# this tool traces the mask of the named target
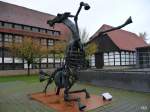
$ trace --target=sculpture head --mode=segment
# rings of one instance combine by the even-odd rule
[[[90,8],[89,4],[82,2],[81,1],[80,6],[84,6],[85,11],[86,10],[89,10]]]

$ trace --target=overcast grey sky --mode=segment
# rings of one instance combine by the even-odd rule
[[[79,16],[79,26],[82,28],[86,28],[90,35],[90,36],[94,34],[103,24],[107,24],[109,25],[116,26],[121,24],[130,16],[132,16],[133,22],[133,23],[125,27],[124,29],[135,33],[137,34],[140,32],[146,32],[148,35],[149,43],[150,41],[150,0],[0,0],[6,2],[11,3],[22,6],[32,9],[51,14],[56,15],[57,13],[70,12],[73,14],[75,14],[79,6],[79,4],[81,1],[89,3],[91,7],[91,9],[87,11],[83,10]]]

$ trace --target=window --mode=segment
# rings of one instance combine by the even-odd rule
[[[31,27],[27,26],[24,26],[24,30],[29,31],[31,31]]]
[[[121,52],[121,61],[122,65],[131,65],[135,64],[136,60],[135,53],[131,52]]]
[[[54,61],[54,54],[48,54],[48,63],[53,63]]]
[[[0,32],[0,47],[2,44],[2,34]]]
[[[22,29],[22,25],[15,24],[14,27],[16,29]]]
[[[14,58],[14,63],[23,63],[23,60],[20,58]]]
[[[55,36],[59,36],[59,32],[56,32],[55,30],[54,35]]]
[[[115,65],[120,65],[120,53],[119,52],[115,52]]]
[[[34,27],[32,29],[33,32],[39,32],[39,29]]]
[[[48,57],[53,58],[54,55],[52,54],[48,54]]]
[[[134,62],[132,63],[136,64],[136,53],[133,53],[134,60],[133,58]]]
[[[24,68],[24,64],[20,63],[16,63],[12,65],[15,65],[13,66],[15,70],[23,69]]]
[[[0,48],[0,57],[2,57],[2,48]]]
[[[134,57],[132,52],[131,51],[129,61],[131,65],[134,64]]]
[[[2,57],[0,57],[0,63],[2,63]]]
[[[50,40],[49,38],[48,42],[48,46],[54,45],[54,40]]]
[[[40,39],[34,38],[33,40],[36,44],[40,44]]]
[[[53,64],[51,63],[49,63],[48,66],[48,68],[53,68]]]
[[[126,65],[129,65],[129,52],[126,52]]]
[[[46,33],[46,30],[44,29],[40,29],[41,34],[42,33]]]
[[[92,55],[91,58],[91,66],[94,67],[95,65],[95,55]]]
[[[4,27],[7,28],[12,28],[13,24],[9,23],[4,23]]]
[[[54,61],[54,59],[52,58],[48,58],[48,63],[53,63]]]
[[[24,63],[24,67],[25,69],[29,67],[28,66],[27,63]],[[32,64],[30,64],[29,68],[32,68]]]
[[[47,68],[47,64],[41,64],[41,67],[42,69]]]
[[[41,59],[36,57],[35,60],[36,63],[40,63],[40,61]]]
[[[13,70],[14,68],[13,67],[13,63],[10,61],[9,60],[7,64],[6,62],[3,66],[4,66],[4,70]],[[11,59],[10,58],[10,60],[11,60]]]
[[[60,59],[59,58],[55,58],[55,63],[60,63]],[[57,54],[54,55],[57,57]]]
[[[53,31],[49,30],[46,32],[51,35],[53,35]]]
[[[16,44],[17,43],[21,43],[22,41],[22,36],[17,36],[16,34],[15,39]]]
[[[2,34],[0,32],[0,44],[2,41]]]
[[[110,52],[109,55],[109,63],[110,65],[114,65],[114,52]]]
[[[12,35],[9,34],[5,34],[4,37],[4,41],[7,42],[12,42]]]
[[[40,68],[39,64],[35,63],[37,64],[32,64],[32,68],[35,69],[39,69]]]
[[[47,63],[47,58],[42,58],[41,61],[41,63]]]
[[[45,39],[41,39],[41,45],[47,45],[47,40]]]
[[[3,22],[0,21],[0,28],[3,27]]]
[[[125,65],[125,52],[121,52],[121,65]]]
[[[12,53],[7,49],[4,49],[4,57],[12,57]]]
[[[120,53],[116,51],[117,52],[114,52],[104,53],[104,65],[108,66],[109,65],[113,66],[118,65],[120,65]]]
[[[104,65],[109,65],[109,57],[108,53],[104,53]]]

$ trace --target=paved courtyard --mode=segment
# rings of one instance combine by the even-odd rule
[[[33,81],[30,81],[30,77],[27,77],[29,78],[25,80],[21,80],[1,81],[0,79],[0,112],[55,112],[55,110],[47,108],[47,107],[40,103],[33,100],[30,100],[28,95],[35,92],[40,92],[44,86],[46,84],[42,83],[40,83],[39,84],[37,76],[36,78],[35,76]],[[89,112],[150,112],[150,93],[145,93],[129,91],[119,89],[100,87],[93,86],[91,85],[77,83],[72,89],[87,88],[88,91],[93,94],[100,94],[104,92],[109,92],[112,94],[113,98],[113,99],[112,103],[96,109]],[[54,89],[54,84],[49,88]]]

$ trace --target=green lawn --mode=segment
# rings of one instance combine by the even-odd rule
[[[38,80],[38,75],[34,74],[30,75],[31,76],[24,75],[10,76],[4,76],[0,77],[0,83],[5,82],[18,81],[23,81],[31,83],[37,82],[39,79]]]
[[[29,94],[42,91],[45,85],[45,83],[40,83],[37,75],[34,75],[30,76],[18,76],[0,77],[0,112],[56,112],[52,109],[50,109],[42,104],[33,100],[29,99]],[[93,86],[93,85],[77,83],[73,87],[73,89],[87,88],[87,89],[91,94],[95,94],[99,95],[104,92],[109,92],[112,94],[113,98],[112,103],[108,105],[101,107],[100,107],[89,112],[150,112],[150,93],[146,93],[129,91],[118,89],[102,87]],[[54,84],[53,84],[48,88],[50,89],[54,89]]]

